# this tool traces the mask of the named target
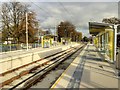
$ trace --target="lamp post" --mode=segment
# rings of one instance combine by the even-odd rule
[[[27,52],[28,50],[28,13],[26,11],[26,40]]]
[[[38,29],[38,46],[39,48],[39,43],[40,35],[40,31]]]
[[[28,42],[29,44],[28,39],[28,13],[30,13],[29,14],[33,12],[28,12],[27,9],[26,11],[26,40],[27,50],[27,52],[29,48],[28,45],[29,45]]]
[[[41,28],[39,24],[40,19],[39,21],[38,19],[38,25],[37,23],[38,31],[38,48],[40,45],[40,35],[41,37],[40,28]]]

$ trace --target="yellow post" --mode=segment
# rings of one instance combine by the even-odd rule
[[[41,36],[41,46],[44,47],[44,38],[45,37]]]
[[[110,46],[109,47],[110,58],[113,60],[114,53],[114,49],[113,45],[114,45],[113,35],[113,31],[109,31],[109,40],[110,38],[109,43]]]

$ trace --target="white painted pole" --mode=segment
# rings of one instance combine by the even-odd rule
[[[28,15],[26,11],[26,40],[27,50],[28,52]]]
[[[113,26],[114,30],[114,61],[116,61],[116,52],[117,46],[116,48],[117,40],[117,25],[115,25]]]
[[[39,33],[40,33],[38,29],[38,48],[39,46],[39,38],[40,40],[39,36],[40,37]]]

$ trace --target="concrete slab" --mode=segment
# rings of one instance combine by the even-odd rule
[[[80,84],[80,88],[118,88],[118,78],[113,77],[109,76],[109,73],[104,74],[104,73],[95,72],[95,70],[87,69],[89,68],[84,67],[84,69],[82,77]]]

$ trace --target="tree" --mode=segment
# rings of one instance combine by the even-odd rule
[[[3,36],[3,40],[8,40],[8,38],[12,38],[17,39],[15,38],[16,36],[16,35],[15,31],[18,30],[18,27],[21,20],[23,16],[23,11],[24,13],[25,8],[21,3],[17,2],[11,2],[9,3],[3,3],[2,6],[2,11],[1,15],[2,19],[3,31],[2,29]]]
[[[38,31],[38,22],[35,17],[35,13],[33,12],[29,13],[28,14],[28,37],[29,43],[31,43],[35,42],[36,38],[35,36]],[[24,17],[22,21],[21,21],[19,26],[19,30],[15,32],[17,37],[19,41],[20,42],[25,43],[26,41],[26,17]]]
[[[6,3],[3,3],[2,6],[2,14],[1,12],[2,22],[3,28],[2,33],[3,35],[2,40],[4,41],[8,41],[8,38],[13,38],[15,42],[16,41],[17,43],[24,42],[25,42],[25,27],[26,29],[25,25],[26,21],[25,23],[25,17],[26,19],[25,15],[27,11],[29,6],[27,5],[25,5],[19,2],[10,2]],[[34,36],[38,26],[38,23],[35,17],[35,13],[33,12],[30,14],[28,14],[28,30],[29,42],[34,42],[34,40],[33,36]]]
[[[82,33],[81,32],[77,32],[75,29],[75,26],[71,23],[67,21],[63,22],[61,22],[60,25],[58,25],[57,29],[58,27],[57,33],[58,31],[58,37],[59,40],[60,42],[61,38],[71,38],[71,41],[80,41],[82,38]]]
[[[61,22],[59,26],[58,24],[57,30],[59,39],[60,42],[60,38],[64,37],[65,38],[70,38],[71,36],[71,32],[75,32],[75,26],[71,23],[67,21],[63,22]]]
[[[120,24],[120,19],[113,17],[111,18],[104,18],[102,21],[102,22],[112,24]]]
[[[82,33],[80,32],[76,32],[76,39],[77,41],[81,41],[82,39]]]

